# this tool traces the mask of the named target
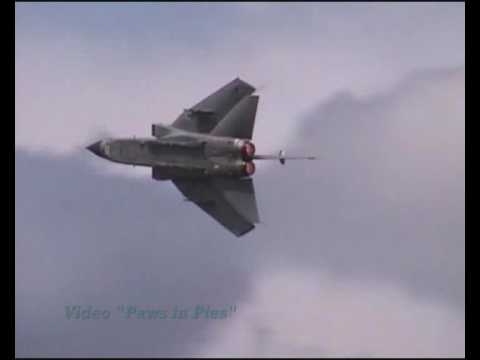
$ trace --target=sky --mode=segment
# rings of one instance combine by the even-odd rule
[[[272,356],[464,356],[465,318],[464,126],[465,122],[465,11],[463,3],[234,3],[75,3],[16,3],[15,24],[15,198],[16,356]],[[291,153],[314,153],[319,158],[315,163],[259,164],[254,177],[261,222],[253,232],[237,240],[181,196],[172,184],[153,181],[147,169],[124,167],[94,157],[83,147],[107,134],[114,136],[149,136],[151,123],[171,123],[179,113],[237,76],[257,87],[260,97],[254,139],[258,152],[271,152],[284,148]],[[168,308],[193,309],[199,304],[236,309],[223,319],[123,319],[117,308],[124,303],[141,309]],[[110,319],[68,320],[65,306],[77,305],[111,310]]]

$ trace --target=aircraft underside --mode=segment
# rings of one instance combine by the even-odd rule
[[[152,178],[156,180],[171,180],[183,195],[202,209],[236,236],[241,236],[252,230],[259,221],[252,176],[255,171],[254,159],[263,160],[277,159],[284,165],[286,157],[282,151],[279,155],[256,155],[252,137],[259,97],[253,94],[256,88],[237,78],[224,86],[178,116],[172,125],[152,124],[152,138],[104,139],[89,146],[89,150],[101,157],[114,162],[138,166],[147,166],[152,168]]]

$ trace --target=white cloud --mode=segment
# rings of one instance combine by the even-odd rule
[[[78,163],[78,157],[67,157],[64,162],[19,152],[17,195],[16,218],[24,224],[21,242],[38,244],[38,236],[50,240],[43,243],[40,263],[22,267],[24,288],[31,294],[33,286],[24,286],[39,277],[51,278],[41,259],[53,257],[56,266],[65,267],[61,280],[43,284],[41,292],[55,290],[59,283],[74,285],[78,295],[86,290],[104,302],[117,292],[127,297],[131,293],[95,285],[95,281],[125,284],[125,278],[110,270],[105,278],[97,276],[108,263],[124,269],[122,257],[111,256],[111,249],[141,259],[131,276],[166,273],[164,281],[169,281],[169,260],[200,277],[198,270],[208,263],[225,275],[225,265],[235,263],[240,268],[248,269],[253,288],[249,296],[245,278],[240,293],[237,282],[226,282],[211,292],[204,290],[208,281],[195,290],[183,293],[180,299],[219,301],[217,290],[246,294],[249,299],[238,303],[238,311],[230,320],[212,323],[212,332],[207,334],[187,326],[192,335],[187,339],[160,324],[153,331],[142,329],[132,337],[130,326],[109,328],[109,333],[120,334],[122,350],[164,355],[166,343],[177,342],[172,351],[175,355],[188,350],[190,354],[221,355],[389,355],[422,356],[461,355],[464,351],[464,134],[464,69],[420,73],[399,84],[388,93],[361,100],[346,96],[335,97],[305,119],[306,133],[300,134],[302,146],[324,150],[322,160],[312,167],[292,163],[287,168],[278,167],[255,179],[262,224],[241,242],[233,242],[220,227],[191,205],[178,203],[181,197],[172,184],[128,182],[121,178],[103,179]],[[24,321],[20,349],[53,349],[64,329],[75,329],[71,322],[44,337],[30,321]],[[87,289],[75,286],[70,260],[72,247],[79,250],[77,266],[94,270],[87,272],[92,278]],[[78,330],[81,339],[91,341],[90,352],[105,353],[119,352],[118,341],[95,344],[96,333]],[[207,252],[191,263],[192,245]],[[57,302],[70,295],[52,291],[48,300]],[[175,229],[175,241],[157,241],[170,233]],[[87,351],[70,345],[61,350],[76,353]],[[184,287],[196,286],[199,282],[189,275]],[[316,270],[298,270],[299,264],[308,264]],[[104,162],[94,158],[90,163],[98,163],[100,171]],[[30,319],[29,311],[23,310],[20,316]],[[197,348],[199,341],[206,340],[205,348]],[[52,213],[57,222],[63,226],[52,226]],[[41,314],[52,319],[50,309]],[[20,176],[33,171],[36,177]],[[189,226],[179,225],[187,217]],[[28,306],[31,295],[22,299]],[[145,245],[151,257],[145,259]],[[57,254],[69,254],[62,261]],[[143,292],[139,298],[151,301]],[[155,346],[145,339],[155,339]],[[25,333],[36,337],[29,340]]]
[[[228,321],[227,325],[212,326],[212,338],[198,353],[205,356],[405,356],[464,356],[464,316],[455,308],[420,300],[402,288],[379,283],[347,280],[322,272],[304,270],[292,269],[271,269],[258,274],[249,299],[238,305],[238,309]]]

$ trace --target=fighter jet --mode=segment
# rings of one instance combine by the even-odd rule
[[[193,202],[232,233],[239,237],[253,230],[259,219],[252,177],[256,169],[253,160],[279,160],[283,165],[287,159],[315,159],[311,157],[286,157],[284,151],[280,151],[278,155],[256,155],[252,138],[259,96],[253,94],[256,88],[237,77],[192,107],[184,110],[171,125],[152,124],[151,137],[139,138],[105,138],[90,145],[86,148],[98,156],[113,162],[130,165],[151,167],[153,180],[171,180],[188,201]]]

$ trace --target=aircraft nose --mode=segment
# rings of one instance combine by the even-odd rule
[[[102,147],[101,142],[102,141],[98,141],[86,147],[86,149],[87,149],[96,155],[102,157],[104,156]]]

